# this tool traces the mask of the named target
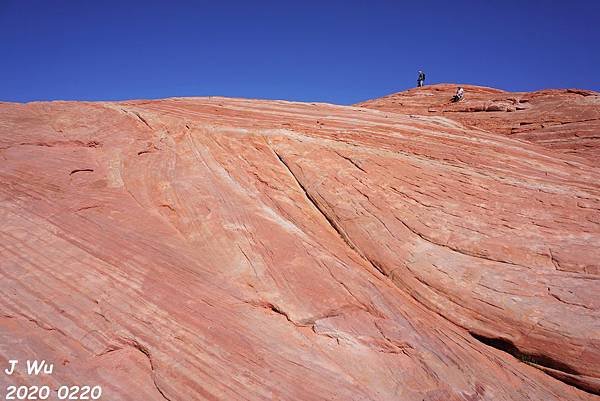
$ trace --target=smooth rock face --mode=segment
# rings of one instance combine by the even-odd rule
[[[361,103],[358,106],[407,114],[432,115],[440,115],[469,126],[503,134],[513,138],[533,142],[569,155],[580,157],[596,167],[600,167],[600,93],[586,90],[571,89],[513,93],[490,88],[468,85],[462,85],[465,91],[464,100],[456,103],[449,102],[459,85],[437,84],[414,89]]]
[[[595,400],[600,388],[600,170],[588,162],[535,144],[464,126],[445,117],[410,116],[355,107],[220,98],[191,98],[113,103],[60,102],[0,105],[0,364],[10,359],[43,359],[55,363],[55,374],[42,378],[0,375],[0,384],[102,385],[105,400],[546,400]]]

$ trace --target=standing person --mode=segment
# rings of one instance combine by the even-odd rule
[[[417,83],[417,87],[422,87],[424,83],[425,79],[425,74],[423,71],[419,70],[418,75]]]

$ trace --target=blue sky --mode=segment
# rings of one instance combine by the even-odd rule
[[[20,101],[63,99],[100,100],[218,95],[240,97],[319,101],[347,104],[407,89],[415,85],[417,70],[422,69],[427,73],[427,83],[448,82],[477,84],[511,90],[532,90],[557,87],[575,87],[600,90],[600,1],[537,1],[533,0],[473,1],[286,1],[202,1],[188,2],[166,1],[0,1],[0,101]]]

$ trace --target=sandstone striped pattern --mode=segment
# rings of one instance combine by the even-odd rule
[[[0,103],[0,360],[36,358],[55,362],[55,373],[33,384],[100,384],[106,400],[471,400],[595,400],[600,390],[600,173],[586,154],[576,155],[468,126],[443,116],[421,116],[349,106],[211,97],[118,102]],[[0,384],[32,384],[31,376],[0,377]]]

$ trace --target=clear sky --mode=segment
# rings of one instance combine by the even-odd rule
[[[422,68],[427,74],[427,83],[450,82],[477,84],[511,90],[531,90],[560,87],[573,87],[600,90],[600,0],[538,1],[533,0],[473,1],[446,0],[440,1],[326,1],[171,1],[60,1],[0,0],[0,101],[21,101],[63,99],[100,100],[214,95],[330,102],[348,104],[406,89],[415,85],[417,71]]]

